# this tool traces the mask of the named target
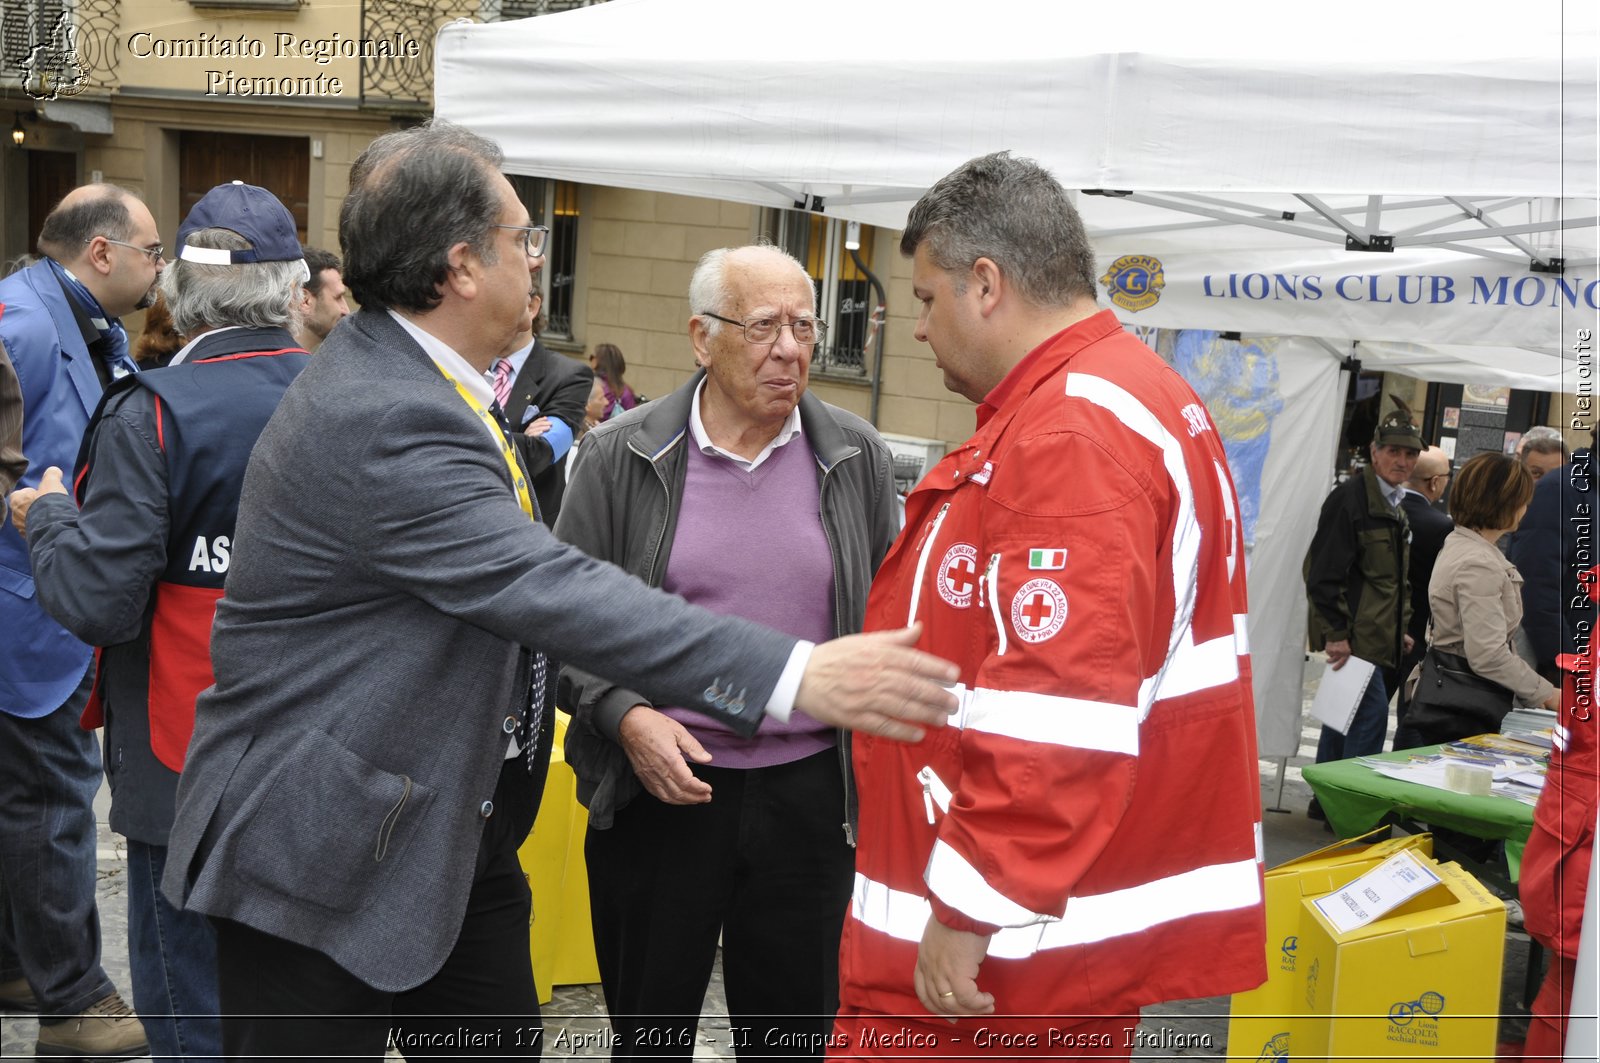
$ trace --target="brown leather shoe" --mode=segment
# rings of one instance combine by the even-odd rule
[[[68,1057],[120,1060],[147,1055],[149,1050],[145,1032],[138,1018],[118,994],[114,992],[68,1020],[54,1024],[40,1026],[36,1048],[36,1056],[52,1058]]]
[[[37,1000],[28,982],[23,978],[0,982],[0,1011],[10,1011],[33,1014],[37,1012]]]

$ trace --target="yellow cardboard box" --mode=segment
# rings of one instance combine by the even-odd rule
[[[1232,996],[1227,1042],[1228,1058],[1269,1061],[1289,1055],[1290,1018],[1296,1011],[1296,964],[1304,898],[1322,895],[1340,888],[1399,851],[1411,849],[1426,857],[1432,855],[1432,837],[1427,834],[1404,836],[1364,846],[1358,843],[1388,828],[1380,828],[1358,838],[1341,841],[1268,870],[1265,875],[1265,911],[1267,927],[1267,981],[1255,989]]]
[[[587,811],[575,800],[576,778],[564,759],[564,735],[571,718],[558,711],[550,766],[535,827],[517,853],[532,895],[530,949],[539,1002],[546,1005],[552,998],[554,985],[597,983],[599,976],[591,927],[584,843],[587,824]]]
[[[1294,1060],[1335,1059],[1343,1061],[1405,1057],[1464,1060],[1492,1059],[1495,1055],[1505,931],[1505,905],[1459,866],[1418,858],[1441,877],[1439,884],[1363,927],[1341,935],[1314,906],[1314,897],[1303,901],[1298,968],[1300,991],[1291,1033]]]

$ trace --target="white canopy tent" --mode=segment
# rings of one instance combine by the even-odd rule
[[[1359,0],[1329,10],[1238,0],[1221,7],[1160,0],[1122,18],[1041,0],[814,0],[798,10],[733,0],[613,0],[607,4],[519,22],[446,26],[437,45],[436,112],[494,138],[506,150],[508,170],[583,182],[807,209],[895,228],[931,182],[971,156],[1006,147],[1040,160],[1068,187],[1112,193],[1084,196],[1080,207],[1102,253],[1125,247],[1147,254],[1201,251],[1273,275],[1285,257],[1336,253],[1362,268],[1395,270],[1395,254],[1493,267],[1516,282],[1557,257],[1565,279],[1581,296],[1528,313],[1511,298],[1514,338],[1490,341],[1519,386],[1560,387],[1541,361],[1521,359],[1515,347],[1561,352],[1567,310],[1593,310],[1597,214],[1596,56],[1600,56],[1600,17],[1582,0],[1536,0],[1514,11],[1480,0],[1451,6]],[[1296,332],[1324,337],[1485,346],[1480,319],[1443,338],[1433,316],[1325,321],[1301,303]],[[1183,325],[1283,332],[1239,304],[1224,314],[1215,302]],[[1389,249],[1345,253],[1346,245]]]
[[[1129,324],[1320,338],[1324,363],[1281,383],[1333,408],[1338,355],[1436,380],[1572,391],[1574,330],[1596,325],[1599,172],[1596,97],[1600,15],[1586,0],[1533,0],[1515,9],[1478,0],[1452,5],[1351,0],[1334,8],[1234,0],[1222,6],[1160,0],[1121,12],[1044,0],[812,0],[798,7],[727,0],[615,0],[598,6],[511,23],[447,25],[436,44],[435,112],[499,141],[514,173],[808,210],[896,228],[930,183],[972,156],[1004,148],[1040,160],[1078,197],[1108,278],[1132,256],[1136,286],[1160,274],[1157,298],[1115,299]],[[1307,466],[1305,446],[1265,459],[1268,501],[1252,561],[1252,638],[1264,754],[1296,752],[1301,678],[1299,560],[1326,476]],[[1313,463],[1330,472],[1338,422],[1315,426]],[[1310,502],[1272,484],[1311,484]]]

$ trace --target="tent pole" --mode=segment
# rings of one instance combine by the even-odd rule
[[[1277,791],[1273,805],[1265,810],[1272,813],[1287,814],[1290,810],[1282,806],[1283,795],[1286,777],[1287,757],[1277,757],[1277,774],[1276,781]]]

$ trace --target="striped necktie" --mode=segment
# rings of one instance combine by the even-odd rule
[[[496,361],[492,387],[495,398],[502,411],[506,408],[510,397],[512,382],[512,367],[509,360],[503,358]]]

